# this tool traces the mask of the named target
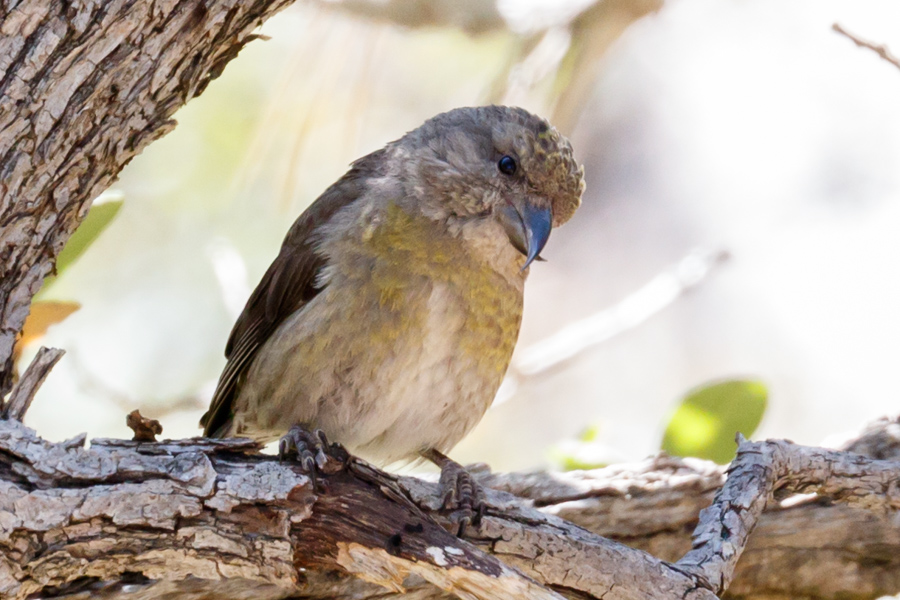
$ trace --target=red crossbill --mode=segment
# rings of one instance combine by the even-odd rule
[[[294,430],[293,445],[304,446],[302,431],[320,430],[351,452],[381,464],[424,457],[441,465],[444,485],[472,486],[464,470],[443,456],[477,424],[490,405],[507,370],[520,327],[525,279],[554,227],[566,222],[579,206],[583,188],[583,168],[575,161],[569,142],[546,121],[517,107],[460,108],[437,116],[387,146],[360,159],[298,218],[236,323],[226,346],[227,363],[209,408],[201,422],[208,437],[244,436],[267,442]]]

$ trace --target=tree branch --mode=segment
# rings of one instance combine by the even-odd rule
[[[103,589],[104,598],[124,597],[139,587],[142,599],[192,593],[224,598],[301,596],[306,597],[365,598],[395,594],[435,597],[443,592],[466,598],[556,598],[560,595],[601,598],[714,598],[706,582],[727,584],[731,562],[711,560],[723,556],[716,519],[730,526],[736,555],[754,524],[745,507],[738,510],[744,521],[736,526],[729,512],[737,506],[730,491],[752,489],[759,493],[740,505],[755,507],[780,489],[814,490],[880,510],[875,515],[890,517],[896,502],[894,487],[876,503],[875,490],[900,476],[899,464],[779,442],[744,443],[717,501],[695,533],[695,549],[674,565],[601,537],[550,513],[571,515],[573,503],[615,498],[631,507],[624,521],[650,532],[668,526],[681,529],[721,480],[722,472],[707,463],[659,457],[638,470],[622,468],[580,475],[483,476],[487,482],[533,496],[528,501],[497,490],[488,494],[489,508],[480,528],[463,541],[444,530],[453,526],[440,511],[437,485],[414,478],[397,478],[357,461],[324,477],[324,493],[313,493],[308,478],[291,465],[260,454],[244,454],[257,446],[246,440],[189,440],[157,443],[95,440],[90,449],[83,449],[84,437],[60,444],[47,443],[17,421],[1,421],[0,432],[0,594],[17,600],[34,594],[62,597]],[[606,507],[589,518],[619,519]],[[807,468],[793,479],[779,469]],[[655,516],[648,525],[634,518],[641,514]],[[670,510],[661,510],[657,501],[665,495]],[[561,492],[558,482],[569,480],[570,490]],[[854,510],[859,520],[870,513]],[[771,472],[760,476],[759,465]]]
[[[90,449],[82,449],[83,437],[63,444],[48,444],[18,422],[0,422],[0,557],[0,592],[17,599],[75,586],[110,589],[127,581],[151,587],[166,581],[165,590],[196,589],[198,578],[215,586],[225,578],[233,580],[219,597],[232,598],[268,586],[279,592],[315,597],[319,585],[331,576],[330,597],[344,597],[360,587],[349,574],[394,591],[437,588],[465,598],[559,598],[552,586],[599,597],[616,586],[642,592],[646,598],[713,598],[677,570],[646,554],[603,539],[562,520],[521,505],[512,496],[498,492],[489,495],[490,508],[478,535],[469,541],[457,538],[438,524],[452,527],[438,512],[417,507],[439,504],[437,485],[412,479],[409,497],[394,477],[359,462],[325,477],[326,492],[317,495],[295,465],[278,463],[273,457],[237,454],[236,450],[254,447],[243,440],[153,443],[96,440]],[[148,589],[143,597],[157,597],[156,589]],[[629,597],[613,593],[609,599]]]
[[[786,441],[747,442],[741,436],[736,459],[730,465],[726,482],[717,494],[711,507],[701,512],[699,525],[693,533],[693,549],[677,563],[686,571],[695,575],[719,595],[731,582],[736,565],[764,509],[775,493],[812,493],[872,510],[900,509],[900,463],[874,460],[859,455],[816,448],[798,446]]]
[[[875,598],[896,594],[900,586],[900,521],[895,510],[867,512],[842,504],[833,504],[828,497],[789,496],[780,502],[769,503],[738,562],[728,595],[743,598],[815,598],[828,599]],[[586,472],[480,475],[483,484],[530,499],[541,511],[558,516],[598,534],[648,552],[664,560],[675,562],[692,548],[691,532],[697,525],[700,511],[709,506],[725,479],[725,469],[707,461],[674,458],[662,455],[634,464],[618,465]],[[845,445],[843,450],[896,461],[900,458],[900,418],[882,419],[867,427],[856,439]]]
[[[65,352],[59,349],[50,349],[42,347],[32,362],[12,390],[9,401],[4,404],[0,397],[0,418],[21,421],[31,404],[38,389],[49,373]]]
[[[91,201],[115,179],[124,165],[147,145],[176,126],[170,116],[188,100],[200,94],[247,42],[255,38],[252,31],[265,19],[291,2],[287,0],[171,0],[164,2],[125,0],[71,2],[4,1],[0,3],[0,186],[0,398],[12,389],[12,349],[29,311],[31,299],[52,267],[56,256],[88,210]]]
[[[846,30],[839,23],[834,23],[831,28],[836,32],[846,37],[859,47],[868,49],[876,53],[884,60],[896,67],[900,69],[900,60],[892,54],[886,45],[880,45],[862,39]]]

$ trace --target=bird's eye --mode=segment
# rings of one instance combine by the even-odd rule
[[[508,155],[504,155],[498,162],[498,168],[500,172],[506,175],[510,176],[515,174],[517,169],[517,164],[515,159]]]

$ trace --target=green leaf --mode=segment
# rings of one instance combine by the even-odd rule
[[[603,427],[601,421],[590,425],[575,438],[562,440],[548,449],[549,458],[562,470],[588,470],[604,467],[620,460],[612,448],[603,443],[601,435]]]
[[[117,214],[124,202],[120,194],[118,198],[101,201],[95,201],[88,214],[70,238],[57,258],[56,267],[57,275],[61,274],[71,264],[89,247],[106,228]]]
[[[671,418],[663,436],[662,449],[672,455],[705,458],[724,465],[733,459],[736,449],[735,436],[738,431],[749,438],[759,425],[767,405],[768,391],[763,382],[752,380],[726,380],[703,385],[688,392]]]
[[[590,470],[604,467],[616,461],[612,458],[613,454],[608,448],[596,442],[585,442],[578,440],[565,440],[548,449],[549,458],[556,464],[559,469],[564,471],[579,470]]]
[[[57,276],[67,269],[92,244],[111,222],[120,210],[124,200],[123,195],[116,191],[107,191],[100,195],[94,202],[85,218],[70,238],[57,258],[55,275],[48,275],[45,279],[39,294],[35,297],[35,301],[42,300],[42,295],[50,286]]]

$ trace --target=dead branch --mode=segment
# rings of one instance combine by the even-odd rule
[[[741,438],[737,455],[729,468],[725,484],[718,492],[712,505],[700,513],[700,522],[693,535],[693,549],[677,563],[686,571],[698,577],[718,594],[724,591],[730,583],[738,560],[764,509],[775,493],[813,493],[837,501],[879,512],[900,508],[900,463],[875,460],[859,455],[816,448],[798,446],[783,440],[749,442]]]
[[[509,377],[513,386],[518,385],[517,380],[536,376],[550,372],[589,349],[635,328],[702,284],[718,269],[731,258],[727,251],[696,248],[676,264],[654,276],[651,280],[613,306],[571,323],[551,336],[522,349],[510,367]]]
[[[836,32],[848,38],[852,41],[859,47],[868,49],[876,53],[884,60],[900,69],[900,60],[892,54],[886,45],[880,45],[863,39],[849,32],[838,23],[834,23],[831,28]]]
[[[59,349],[50,349],[42,347],[32,362],[12,390],[9,401],[4,404],[0,397],[0,418],[21,421],[31,404],[38,389],[49,373],[65,352]]]
[[[196,590],[201,579],[222,599],[266,589],[274,596],[289,594],[311,597],[343,597],[360,593],[358,578],[375,585],[365,595],[384,594],[383,589],[434,594],[438,589],[466,598],[560,598],[554,588],[599,597],[618,587],[609,597],[713,598],[678,570],[642,552],[605,540],[558,518],[545,515],[498,491],[490,496],[490,508],[477,535],[470,540],[457,539],[440,525],[452,526],[430,507],[439,502],[435,485],[415,480],[408,494],[395,478],[360,462],[326,477],[324,494],[313,494],[308,478],[292,464],[279,464],[275,458],[236,452],[253,446],[242,440],[151,443],[97,440],[86,450],[83,438],[51,445],[16,421],[1,421],[0,426],[0,592],[14,599],[100,588],[112,598],[127,584],[147,586],[144,597],[157,597],[156,584],[165,583],[159,590]]]
[[[726,596],[741,598],[817,598],[833,600],[840,598],[875,598],[895,594],[900,587],[900,517],[896,511],[862,511],[823,497],[790,496],[779,502],[771,502],[761,517],[742,554]],[[725,481],[725,468],[703,460],[674,458],[662,455],[634,464],[618,465],[586,472],[480,475],[482,483],[531,500],[541,511],[566,519],[594,533],[646,551],[662,559],[675,563],[692,548],[692,532],[697,526],[699,512],[710,505],[715,494]],[[880,420],[865,429],[857,440],[845,447],[874,458],[898,460],[900,453],[896,442],[900,418]]]
[[[436,485],[413,478],[397,478],[357,461],[325,478],[325,492],[316,494],[297,466],[251,452],[256,446],[247,440],[188,440],[155,443],[97,439],[85,450],[83,437],[57,445],[47,442],[16,421],[1,421],[0,432],[0,594],[16,599],[37,595],[75,598],[74,594],[102,590],[105,598],[124,597],[140,587],[142,599],[184,594],[222,598],[262,597],[361,598],[394,594],[433,598],[445,593],[465,598],[556,598],[560,595],[605,598],[714,598],[712,587],[727,584],[734,554],[739,555],[754,523],[748,511],[781,490],[817,491],[836,500],[878,509],[874,514],[894,519],[900,464],[780,442],[743,443],[728,480],[695,533],[695,549],[673,564],[601,537],[550,513],[572,515],[572,503],[613,497],[632,510],[624,521],[648,532],[692,521],[705,496],[721,482],[722,472],[707,463],[660,458],[638,470],[625,468],[567,477],[571,489],[560,497],[559,475],[486,476],[485,481],[532,496],[528,501],[498,490],[489,494],[489,509],[482,526],[463,541],[444,530],[452,526],[439,511]],[[616,511],[603,510],[590,518],[615,520]],[[727,540],[715,523],[728,525],[733,536]],[[669,511],[659,509],[660,493],[668,497]],[[655,515],[648,525],[634,518],[640,515]],[[846,509],[863,520],[868,511]],[[735,499],[733,490],[752,491]],[[781,472],[797,468],[797,477]]]

